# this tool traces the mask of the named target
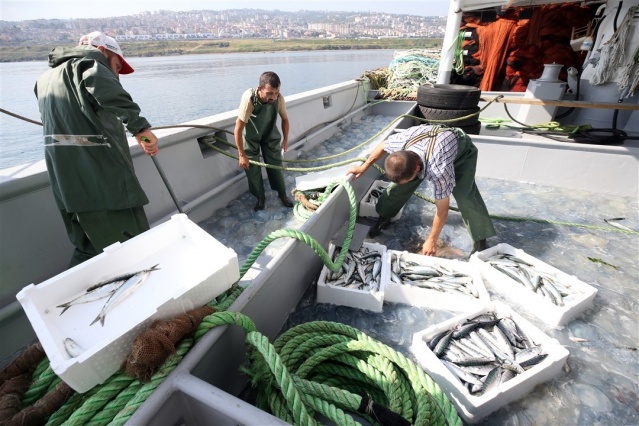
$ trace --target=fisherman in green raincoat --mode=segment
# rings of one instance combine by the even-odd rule
[[[123,57],[121,49],[114,39],[96,31],[81,38],[79,47],[56,47],[49,54],[49,70],[39,77],[34,88],[41,115],[45,145],[45,160],[54,197],[63,219],[70,240],[75,247],[70,268],[102,252],[105,247],[117,242],[122,242],[149,229],[148,221],[143,208],[148,200],[135,174],[124,124],[148,156],[158,152],[157,137],[149,130],[150,124],[140,113],[140,109],[120,83],[119,74],[131,74],[133,70]]]
[[[282,152],[287,151],[288,143],[289,123],[284,98],[280,93],[280,80],[277,74],[269,71],[264,73],[260,76],[258,89],[249,89],[244,92],[241,100],[234,133],[235,141],[239,155],[239,165],[245,170],[249,186],[249,192],[258,199],[253,210],[257,211],[265,209],[265,193],[263,183],[261,166],[249,163],[249,160],[258,162],[261,151],[265,164],[282,167]],[[287,195],[284,177],[281,169],[267,168],[267,174],[271,189],[277,191],[282,204],[286,207],[294,207]],[[277,120],[278,114],[281,118],[282,137],[277,127]]]
[[[369,230],[369,236],[374,237],[390,225],[392,219],[401,209],[425,178],[433,185],[436,210],[431,230],[422,247],[421,253],[425,255],[435,255],[439,236],[447,220],[451,193],[455,198],[463,221],[473,241],[473,252],[487,249],[486,239],[496,235],[496,233],[483,200],[475,182],[475,175],[478,153],[469,136],[460,129],[443,126],[422,125],[412,127],[390,136],[377,146],[362,165],[351,168],[348,172],[357,178],[386,153],[390,154],[385,161],[385,168],[388,179],[392,182],[381,195],[376,207],[379,218],[376,224]]]

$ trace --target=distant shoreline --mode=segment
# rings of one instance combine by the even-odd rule
[[[217,39],[195,40],[149,41],[123,42],[120,44],[126,57],[180,56],[181,55],[223,53],[243,53],[289,51],[340,50],[396,49],[400,50],[417,49],[442,49],[442,39],[418,38],[351,39],[314,39]],[[49,53],[53,47],[71,44],[60,42],[52,45],[10,45],[0,46],[0,62],[11,62],[46,61]]]

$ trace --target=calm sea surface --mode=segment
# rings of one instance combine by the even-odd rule
[[[259,75],[264,71],[271,70],[277,72],[282,81],[282,93],[286,96],[357,78],[367,70],[388,66],[393,57],[394,50],[360,50],[356,51],[279,52],[228,54],[216,54],[128,59],[136,73],[120,77],[122,83],[142,109],[142,113],[153,126],[172,125],[212,115],[237,108],[242,93],[248,88],[257,86]],[[40,117],[33,87],[36,80],[48,67],[46,61],[36,62],[0,63],[0,108],[40,122]],[[40,126],[0,113],[0,169],[43,159],[42,131]]]

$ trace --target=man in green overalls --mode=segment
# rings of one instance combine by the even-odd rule
[[[379,219],[369,232],[369,237],[374,237],[390,225],[392,219],[401,209],[425,178],[433,184],[436,211],[430,233],[423,244],[421,254],[435,256],[438,238],[448,217],[450,194],[454,196],[463,220],[473,241],[473,252],[484,250],[486,246],[486,239],[496,235],[486,207],[475,182],[475,174],[478,155],[477,149],[468,136],[461,129],[442,126],[422,125],[415,126],[390,136],[376,147],[364,163],[348,170],[357,178],[386,153],[390,154],[385,161],[385,168],[388,178],[392,182],[382,194],[376,206]]]
[[[235,140],[239,155],[239,165],[245,170],[249,186],[249,192],[258,199],[253,210],[257,211],[265,209],[265,193],[263,185],[261,166],[249,163],[249,159],[258,163],[261,150],[265,163],[274,166],[282,166],[282,152],[286,152],[288,143],[289,123],[284,98],[280,93],[280,80],[277,74],[269,71],[264,73],[260,76],[258,89],[249,89],[243,93],[240,105],[234,133]],[[282,204],[286,207],[294,207],[292,203],[287,196],[284,177],[281,169],[267,168],[267,174],[271,189],[277,191]],[[282,136],[277,127],[277,120],[278,114],[281,118]]]
[[[116,242],[123,242],[150,229],[143,207],[148,200],[135,174],[125,127],[132,134],[147,155],[154,155],[158,152],[157,137],[148,129],[152,126],[140,113],[140,109],[119,82],[119,75],[132,73],[133,69],[123,58],[121,49],[114,39],[96,31],[82,37],[78,47],[55,47],[49,54],[49,69],[36,82],[35,91],[41,115],[45,145],[45,158],[52,191],[71,242],[75,247],[69,268],[101,253],[104,248]]]

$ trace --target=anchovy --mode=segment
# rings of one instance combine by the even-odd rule
[[[104,326],[104,321],[107,313],[115,306],[135,291],[148,277],[152,272],[159,269],[157,264],[152,267],[152,268],[144,270],[137,274],[131,277],[120,286],[111,296],[107,301],[98,315],[90,325],[92,325],[99,320],[102,326]]]

